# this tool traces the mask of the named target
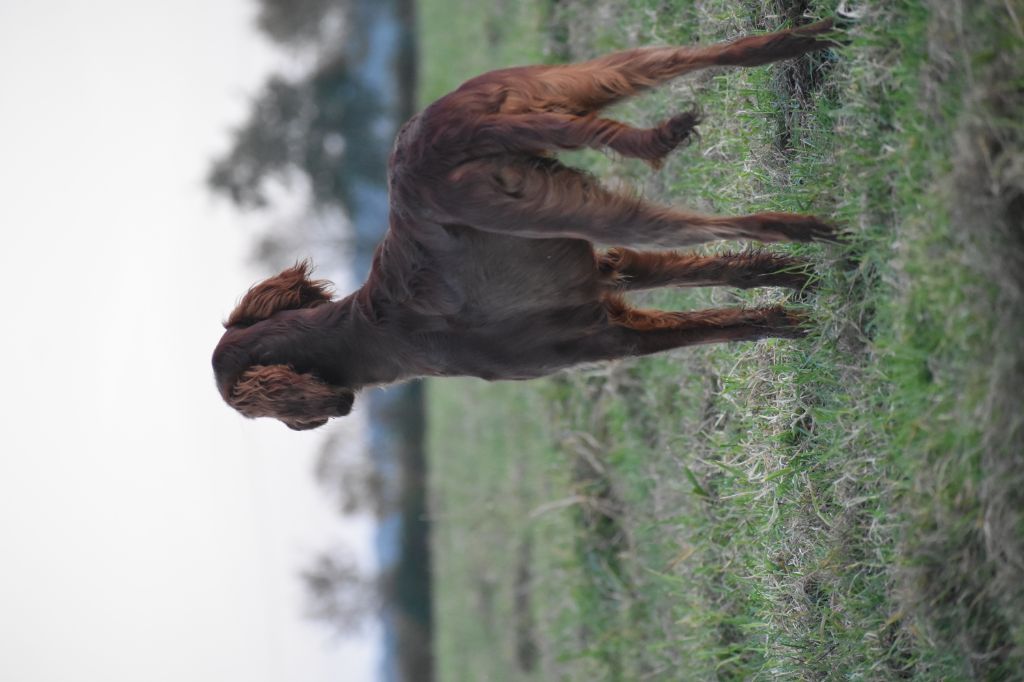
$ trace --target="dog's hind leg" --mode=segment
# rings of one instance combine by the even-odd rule
[[[606,147],[626,157],[642,159],[657,167],[665,156],[677,147],[688,141],[700,119],[696,110],[689,110],[673,117],[652,128],[637,128],[606,118],[547,112],[516,114],[497,114],[481,118],[472,134],[475,149],[482,155],[487,154],[523,152],[538,155],[557,150]]]
[[[583,115],[596,112],[621,100],[689,72],[714,66],[753,67],[832,47],[838,43],[822,37],[831,32],[833,24],[831,18],[812,24],[767,34],[748,36],[729,42],[699,47],[645,47],[616,52],[592,60],[561,66],[527,67],[499,72],[509,83],[509,93],[501,113],[523,113],[531,111],[559,111]]]

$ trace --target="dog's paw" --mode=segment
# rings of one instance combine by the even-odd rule
[[[691,109],[676,115],[664,122],[654,129],[656,155],[647,162],[655,169],[660,168],[666,156],[680,146],[685,146],[691,142],[694,137],[699,137],[696,127],[702,120],[702,112],[695,104]]]
[[[698,136],[696,127],[703,119],[702,111],[695,105],[688,110],[674,116],[663,123],[661,127],[663,136],[667,144],[671,145],[671,149],[687,144],[692,141],[693,137]]]
[[[769,330],[772,337],[796,339],[805,337],[809,333],[810,319],[804,312],[795,309],[779,306],[763,309],[765,328]]]

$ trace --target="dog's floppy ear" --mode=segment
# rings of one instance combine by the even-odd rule
[[[355,394],[351,389],[332,385],[309,373],[300,373],[285,365],[258,365],[250,368],[243,373],[232,388],[228,401],[230,405],[247,417],[275,417],[293,429],[304,430],[323,425],[329,417],[345,416],[351,411]]]
[[[248,326],[272,316],[279,311],[315,307],[331,301],[331,283],[325,280],[310,280],[312,266],[308,260],[298,263],[275,276],[253,286],[243,297],[224,324],[226,328],[237,326]]]

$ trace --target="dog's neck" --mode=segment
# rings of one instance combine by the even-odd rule
[[[323,374],[325,379],[356,390],[366,387],[392,384],[432,373],[413,341],[389,328],[389,320],[377,318],[378,311],[371,307],[366,291],[360,289],[344,298],[305,312],[310,316],[310,326],[301,325],[306,331],[302,343],[316,344],[317,367],[313,371]]]

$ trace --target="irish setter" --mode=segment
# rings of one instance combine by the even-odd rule
[[[690,110],[649,129],[638,129],[598,115],[607,106],[692,70],[721,65],[752,67],[830,47],[830,19],[806,26],[705,47],[638,48],[567,66],[530,66],[494,71],[474,78],[412,118],[399,132],[389,164],[390,224],[364,286],[342,300],[332,300],[327,281],[310,280],[310,265],[304,262],[252,287],[231,314],[212,362],[223,400],[247,417],[274,417],[296,430],[315,428],[350,411],[358,389],[426,376],[474,376],[490,380],[535,378],[581,363],[654,353],[687,345],[803,335],[801,315],[780,306],[668,312],[630,307],[623,293],[663,286],[803,287],[807,279],[799,261],[772,253],[707,256],[666,251],[638,251],[621,245],[675,247],[725,239],[750,239],[762,242],[830,240],[834,229],[816,217],[780,212],[723,218],[647,203],[634,195],[609,192],[587,174],[562,164],[551,155],[559,149],[604,148],[657,165],[690,137],[699,118]],[[596,252],[594,242],[615,247]]]

